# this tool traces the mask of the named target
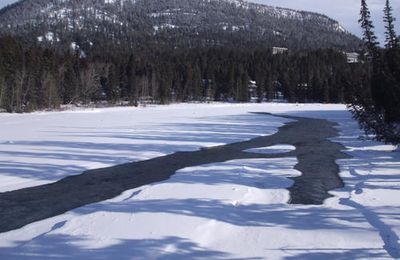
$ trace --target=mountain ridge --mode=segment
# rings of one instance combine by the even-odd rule
[[[256,45],[265,47],[280,46],[292,49],[304,49],[333,48],[347,50],[356,50],[359,45],[359,39],[345,30],[337,21],[325,15],[312,12],[294,10],[287,8],[276,7],[239,0],[202,0],[198,1],[184,0],[155,0],[151,1],[137,0],[90,0],[86,1],[76,0],[22,0],[0,10],[0,33],[16,35],[25,38],[26,42],[38,41],[48,45],[54,45],[60,48],[70,47],[74,43],[87,52],[96,47],[103,48],[110,45],[123,45],[127,48],[134,48],[140,46],[169,45],[174,47],[183,46],[187,47],[202,46],[223,46],[227,45],[242,46]]]

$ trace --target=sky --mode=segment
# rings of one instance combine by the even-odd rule
[[[1,8],[9,4],[16,2],[16,0],[0,0],[0,8]]]
[[[312,11],[325,14],[338,21],[349,31],[357,36],[361,36],[361,30],[358,23],[360,7],[360,0],[252,0],[252,1],[269,5],[285,7],[302,10]],[[367,0],[368,5],[372,16],[376,32],[380,40],[384,40],[384,25],[382,19],[385,0]],[[391,0],[391,3],[394,10],[394,16],[397,17],[396,26],[396,30],[400,35],[400,0]]]
[[[271,5],[291,8],[301,10],[312,11],[325,14],[337,20],[349,31],[358,36],[362,35],[357,21],[359,16],[360,0],[249,0],[251,1]],[[382,41],[384,38],[384,26],[382,21],[383,11],[385,0],[368,0],[367,2],[371,11],[376,29],[376,33]],[[396,30],[400,35],[400,0],[390,0],[394,9],[394,15],[399,19],[396,23]],[[16,0],[0,0],[0,9],[10,3],[16,2]]]

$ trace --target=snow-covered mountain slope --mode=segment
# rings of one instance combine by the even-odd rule
[[[29,40],[34,40],[45,35],[50,32],[56,35],[53,39],[60,39],[57,45],[70,44],[71,40],[77,41],[83,46],[89,42],[94,42],[101,46],[105,41],[128,46],[142,45],[150,43],[188,46],[233,45],[240,45],[247,46],[249,42],[264,46],[284,46],[293,49],[318,48],[331,47],[345,49],[356,49],[360,41],[356,37],[350,34],[336,21],[324,15],[252,3],[241,0],[202,0],[198,1],[186,0],[92,0],[85,1],[73,0],[23,0],[0,11],[0,31],[25,36]],[[53,40],[47,42],[51,44],[56,44]]]

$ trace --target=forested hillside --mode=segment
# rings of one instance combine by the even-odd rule
[[[348,64],[345,54],[332,50],[321,50],[273,55],[269,49],[196,48],[186,49],[159,49],[149,52],[116,53],[112,56],[81,58],[78,52],[74,54],[66,53],[61,55],[50,48],[44,48],[37,46],[26,49],[13,37],[2,37],[0,41],[0,106],[8,111],[27,111],[55,107],[61,104],[78,103],[87,103],[91,101],[107,101],[111,103],[126,101],[130,104],[136,104],[140,101],[163,103],[174,101],[193,101],[218,100],[247,102],[252,97],[260,101],[272,100],[282,94],[289,102],[343,102],[351,95],[352,83],[363,71],[363,64]],[[252,93],[249,87],[249,80],[256,81],[257,89]]]
[[[359,63],[348,64],[344,52],[358,49],[361,41],[347,32],[335,21],[323,15],[232,0],[197,1],[181,0],[122,1],[100,0],[81,1],[75,0],[23,0],[0,11],[0,84],[0,108],[10,112],[20,112],[57,107],[61,104],[86,104],[92,102],[135,105],[141,102],[167,103],[173,101],[202,101],[215,100],[249,102],[283,99],[293,102],[343,102],[349,98],[353,88],[351,82],[363,73],[363,65]],[[273,54],[272,47],[282,47],[281,51]]]
[[[136,48],[164,45],[186,47],[225,46],[246,47],[250,46],[265,47],[282,46],[294,50],[328,48],[351,50],[357,49],[360,45],[359,39],[349,33],[336,21],[326,16],[314,13],[274,7],[251,3],[239,0],[203,0],[199,1],[185,0],[88,0],[84,1],[76,0],[22,0],[0,12],[0,32],[13,34],[22,38],[24,42],[35,42],[39,40],[45,45],[54,45],[59,48],[70,48],[72,43],[79,47],[88,55],[115,46],[129,50]]]

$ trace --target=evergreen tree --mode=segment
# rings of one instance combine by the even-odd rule
[[[361,0],[361,4],[360,17],[359,22],[363,31],[363,40],[365,44],[366,48],[370,53],[370,55],[375,55],[377,52],[378,47],[379,43],[377,41],[377,37],[375,36],[373,24],[371,20],[371,16],[366,0]]]
[[[353,114],[367,134],[375,135],[375,139],[389,143],[400,144],[400,111],[399,107],[400,99],[400,81],[396,76],[400,72],[398,48],[394,48],[397,44],[393,24],[394,19],[392,15],[392,10],[389,1],[386,1],[385,14],[386,30],[386,50],[379,50],[376,43],[372,23],[369,19],[369,12],[365,2],[366,1],[362,1],[361,16],[360,22],[364,32],[364,39],[367,50],[373,53],[367,63],[368,68],[362,86],[356,94],[353,100],[352,105]]]
[[[393,16],[393,9],[391,5],[389,0],[386,0],[386,2],[384,10],[384,19],[386,31],[385,34],[386,37],[385,42],[385,47],[390,49],[393,48],[398,47],[398,37],[397,39],[396,33],[394,29],[394,23],[396,20]]]
[[[137,76],[140,72],[137,70],[135,70],[134,58],[133,54],[131,54],[127,65],[126,68],[126,76],[127,82],[126,89],[126,93],[128,96],[130,104],[132,104],[136,106],[138,101],[138,80],[139,80]]]

